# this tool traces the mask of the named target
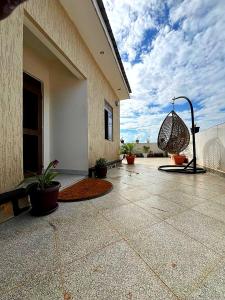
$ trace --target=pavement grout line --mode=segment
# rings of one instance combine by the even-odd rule
[[[217,252],[213,249],[206,245],[202,242],[195,238],[191,236],[187,233],[173,225],[168,222],[166,221],[168,220],[164,220],[167,224],[168,225],[169,225],[186,236],[199,243],[209,250],[213,252],[215,252],[213,253],[223,258],[225,255],[225,254],[223,255]]]
[[[178,300],[180,300],[176,294],[174,294],[174,293],[163,281],[159,276],[149,265],[137,251],[130,245],[128,241],[129,241],[129,239],[124,233],[124,235],[118,230],[114,226],[113,227],[109,221],[109,223],[109,227],[113,228],[122,238],[121,240],[124,240],[127,244],[136,254],[155,275],[167,288]],[[152,226],[157,225],[155,224],[163,223],[163,221],[161,222],[152,224]],[[102,214],[103,218],[104,217],[108,222],[109,220]],[[143,229],[145,228],[141,228],[141,230]]]
[[[216,263],[212,268],[207,274],[207,275],[203,277],[200,281],[198,285],[200,286],[200,283],[204,282],[204,281],[208,276],[219,264],[224,258],[222,255],[216,252],[212,249],[196,239],[190,236],[186,233],[179,229],[169,223],[164,219],[157,223],[152,224],[151,226],[165,222],[176,230],[180,232],[185,236],[190,238],[196,242],[200,243],[200,244],[212,252],[222,259]],[[111,227],[118,232],[118,234],[122,236],[122,239],[126,241],[130,248],[132,248],[135,252],[150,269],[150,270],[154,272],[154,273],[160,280],[165,285],[166,285],[169,290],[179,299],[177,295],[167,286],[157,273],[153,270],[139,253],[131,246],[129,242],[129,238],[125,235],[127,234],[121,234],[121,232],[115,227],[111,225],[110,221],[102,214],[105,219],[110,222],[109,226]],[[197,289],[193,288],[193,289],[187,296],[194,292],[193,291]],[[177,215],[178,215],[184,212],[184,211],[176,214]],[[140,231],[144,230],[144,228],[140,228]],[[185,211],[189,210],[191,209],[189,208],[188,207]]]
[[[204,283],[210,275],[212,273],[213,273],[214,270],[217,270],[220,264],[224,259],[225,258],[221,259],[221,261],[219,261],[216,265],[212,267],[210,271],[208,271],[208,273],[202,278],[203,279],[199,281],[199,284],[198,282],[194,288],[193,286],[193,288],[187,296],[189,296],[197,290],[197,289],[202,287]]]

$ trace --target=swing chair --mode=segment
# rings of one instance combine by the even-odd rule
[[[190,142],[190,135],[189,131],[187,127],[183,121],[177,114],[173,109],[167,116],[163,122],[160,129],[158,137],[158,147],[162,150],[168,152],[172,154],[177,154],[186,149]],[[193,157],[191,161],[186,165],[164,165],[157,168],[162,171],[171,172],[190,174],[205,173],[205,169],[197,167],[196,160],[196,155],[195,134],[196,132],[194,124],[194,115],[193,106],[191,102],[188,98],[184,96],[178,97],[172,99],[173,106],[176,99],[182,99],[182,98],[187,100],[190,106],[191,110],[192,124],[192,128],[191,133],[192,131],[193,149]]]

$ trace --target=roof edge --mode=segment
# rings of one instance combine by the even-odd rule
[[[115,52],[116,56],[117,59],[123,76],[128,89],[129,93],[132,93],[128,79],[126,74],[122,60],[119,52],[115,38],[113,33],[112,30],[107,14],[103,3],[102,0],[96,0],[98,6],[101,13],[102,17],[104,21],[109,35]]]

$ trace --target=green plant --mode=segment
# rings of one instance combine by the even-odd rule
[[[144,144],[143,148],[143,152],[146,153],[148,153],[150,148],[149,146],[145,146]]]
[[[44,172],[43,170],[41,175],[36,175],[35,177],[31,177],[27,179],[26,179],[21,183],[29,183],[26,188],[27,192],[37,188],[39,190],[44,190],[49,187],[50,187],[53,181],[53,180],[58,174],[57,172],[53,172],[51,168],[55,168],[59,162],[57,161],[59,160],[54,160],[50,162],[45,171]]]
[[[100,159],[96,160],[96,167],[102,168],[107,166],[107,160],[104,158],[98,158]]]
[[[55,161],[51,161],[44,172],[41,175],[37,175],[36,178],[38,186],[39,189],[43,190],[51,186],[51,184],[53,180],[58,174],[58,173],[52,171],[52,168],[55,168],[59,162],[57,161],[59,160],[53,160]]]
[[[121,144],[120,153],[123,154],[132,155],[133,153],[134,148],[135,144],[133,143],[127,143],[122,145]]]

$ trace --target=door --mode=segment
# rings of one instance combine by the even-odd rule
[[[23,163],[24,173],[25,177],[30,176],[34,174],[40,174],[42,170],[42,84],[41,82],[25,73],[23,75]]]

